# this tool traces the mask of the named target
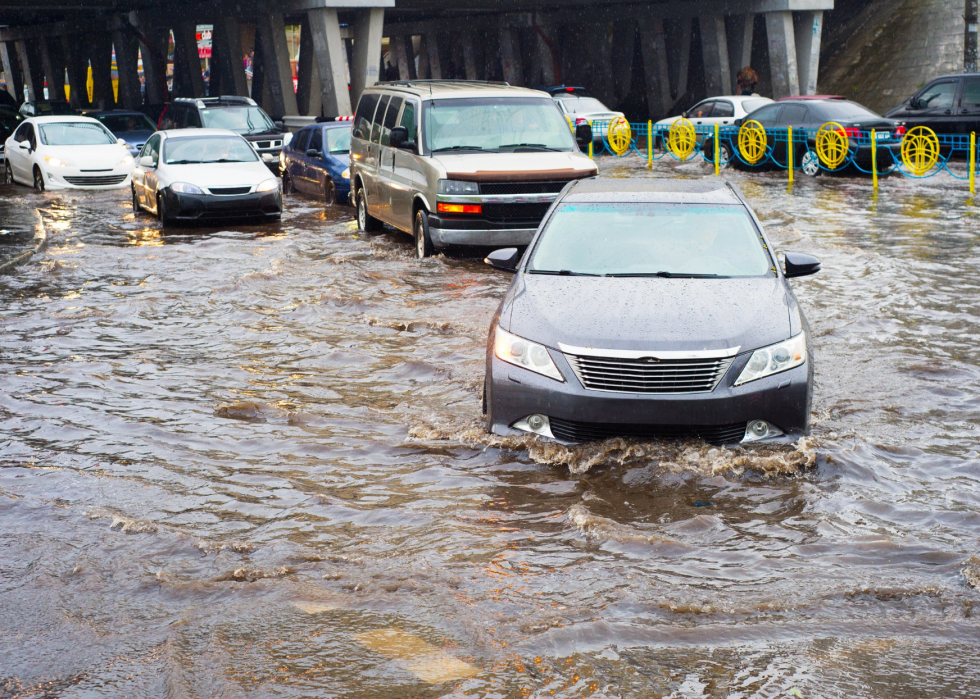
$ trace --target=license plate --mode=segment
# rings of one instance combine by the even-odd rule
[[[876,134],[877,141],[878,140],[890,140],[892,136],[892,134],[887,132],[880,132]]]

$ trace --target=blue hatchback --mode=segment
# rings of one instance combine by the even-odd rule
[[[283,193],[294,191],[324,199],[326,204],[348,203],[350,188],[349,158],[351,138],[351,120],[320,123],[305,127],[297,132],[287,147],[282,148],[280,159]]]

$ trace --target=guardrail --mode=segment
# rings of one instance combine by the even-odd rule
[[[681,162],[700,159],[714,164],[716,176],[725,167],[733,165],[747,169],[779,168],[787,170],[790,182],[796,169],[809,175],[853,169],[871,175],[877,188],[878,176],[896,172],[910,178],[921,179],[932,177],[944,171],[956,179],[969,181],[970,193],[975,193],[978,160],[976,134],[938,135],[924,125],[906,129],[859,131],[831,121],[817,129],[767,128],[755,121],[746,121],[740,126],[696,126],[683,117],[669,125],[630,123],[620,116],[608,121],[592,121],[593,141],[589,146],[589,157],[605,153],[618,157],[636,155],[645,158],[651,168],[655,161],[669,157]],[[951,161],[963,161],[963,166],[950,167]]]

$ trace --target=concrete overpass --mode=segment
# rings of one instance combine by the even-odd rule
[[[382,77],[382,48],[401,79],[440,78],[495,79],[517,84],[584,84],[611,106],[629,105],[631,115],[656,119],[705,95],[733,93],[736,71],[750,64],[761,74],[760,89],[776,97],[816,92],[824,12],[833,9],[834,0],[473,0],[462,4],[435,0],[232,0],[227,2],[143,0],[4,0],[0,8],[0,57],[9,92],[40,97],[45,82],[52,97],[63,98],[66,73],[73,105],[135,108],[141,101],[137,59],[142,58],[148,103],[160,103],[176,96],[198,97],[206,94],[194,35],[196,24],[213,24],[211,94],[249,94],[242,57],[254,40],[253,96],[273,115],[348,115],[362,90]],[[293,90],[285,27],[301,26],[297,91]],[[171,31],[174,45],[172,91],[167,92],[166,69]],[[114,48],[118,71],[118,106],[112,90],[111,58]],[[94,87],[91,104],[84,86],[91,65]]]

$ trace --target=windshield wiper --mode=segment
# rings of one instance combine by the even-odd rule
[[[454,146],[446,147],[431,150],[432,153],[439,152],[451,151],[466,150],[474,150],[481,151],[486,149],[479,146],[467,145],[458,145]]]
[[[562,276],[583,276],[598,277],[603,275],[588,273],[576,272],[565,269],[563,270],[529,270],[529,274],[542,274]]]
[[[517,144],[511,144],[499,146],[497,150],[512,149],[516,149],[520,148],[544,151],[560,151],[560,149],[547,146],[543,144],[527,143],[519,143]]]
[[[167,161],[166,164],[201,164],[205,161],[197,160],[178,160],[176,161]]]
[[[656,277],[663,278],[729,278],[725,275],[709,274],[681,273],[675,273],[664,271],[656,272],[622,273],[611,273],[603,275],[607,277],[642,278],[652,278]]]

